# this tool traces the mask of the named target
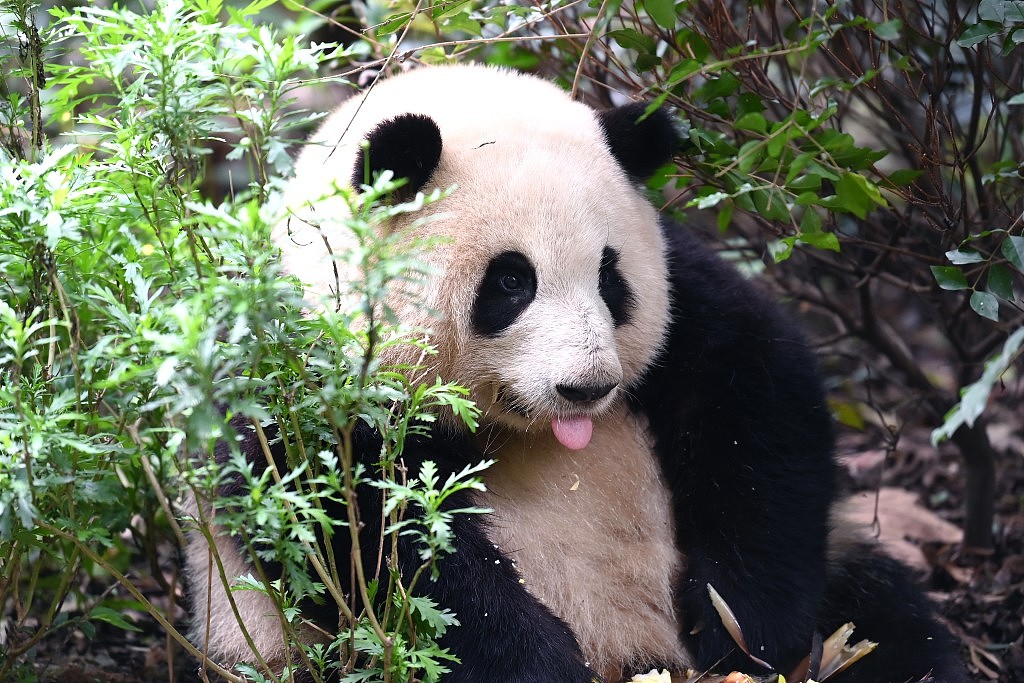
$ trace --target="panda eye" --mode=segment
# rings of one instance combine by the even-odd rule
[[[522,292],[525,288],[523,280],[520,275],[514,272],[506,272],[499,275],[497,282],[501,289],[510,294]]]
[[[520,252],[508,251],[492,257],[486,268],[477,290],[472,312],[472,323],[476,332],[484,336],[497,336],[513,323],[529,306],[535,297],[537,289],[536,271],[527,257]]]
[[[606,304],[616,326],[620,326],[630,321],[630,314],[635,305],[635,300],[631,289],[619,269],[619,252],[610,247],[605,247],[602,256],[599,273],[599,293]]]
[[[603,263],[599,275],[599,288],[602,290],[615,285],[622,281],[614,267],[608,267],[608,263]]]

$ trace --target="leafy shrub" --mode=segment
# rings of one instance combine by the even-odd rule
[[[257,577],[242,580],[245,588],[268,592],[288,615],[307,596],[329,594],[345,609],[337,578],[341,568],[317,543],[317,534],[348,533],[359,525],[323,514],[324,500],[350,502],[359,478],[379,476],[353,468],[349,433],[357,419],[370,420],[386,437],[381,469],[391,478],[405,437],[443,405],[472,422],[475,410],[452,384],[412,386],[396,368],[381,368],[375,359],[383,344],[417,344],[413,330],[396,329],[388,312],[362,320],[356,311],[309,315],[297,283],[283,276],[268,245],[269,229],[281,219],[277,190],[290,165],[285,134],[312,118],[294,107],[294,91],[302,75],[345,53],[329,46],[303,47],[305,40],[253,22],[253,8],[225,10],[216,2],[167,1],[147,13],[97,7],[53,11],[54,25],[38,33],[26,3],[6,3],[4,10],[24,36],[39,36],[18,48],[29,92],[12,92],[4,109],[6,142],[0,165],[0,263],[4,295],[0,310],[0,602],[7,636],[0,674],[6,681],[43,637],[71,626],[90,633],[97,620],[132,629],[125,610],[146,611],[197,657],[201,656],[126,575],[132,555],[183,533],[173,511],[181,486],[211,493],[226,476],[249,477],[250,492],[231,501],[220,522],[253,546]],[[445,657],[432,642],[453,619],[396,583],[371,589],[365,576],[361,590],[386,592],[384,614],[348,615],[358,651],[372,655],[354,681],[372,677],[390,662],[385,679],[421,671],[436,679]],[[401,208],[378,206],[393,184],[384,177],[366,193],[348,197],[355,212],[344,228],[357,232],[362,248],[352,255],[369,277],[351,284],[365,311],[379,310],[393,280],[418,275],[417,254],[377,235],[374,225]],[[476,484],[474,468],[441,482],[425,467],[419,478],[389,487],[396,533],[410,523],[397,508],[425,516],[430,533],[420,531],[427,570],[450,548],[448,522],[437,506],[451,492]],[[258,425],[275,421],[295,458],[291,470],[257,478],[239,455],[218,472],[208,457],[215,442],[230,435],[227,418],[246,415]],[[219,204],[202,196],[212,148],[230,139],[228,158],[246,161],[250,180]],[[303,664],[321,676],[349,643],[345,634],[327,652],[311,649]],[[80,589],[82,575],[117,582],[130,598],[94,597]],[[71,122],[70,139],[53,144],[33,132],[44,129],[44,112],[60,125]],[[260,567],[269,552],[283,564],[283,580],[272,584]],[[73,42],[76,60],[43,66],[46,56]],[[303,446],[327,435],[336,450],[306,453]],[[305,569],[310,561],[324,570],[313,582]],[[255,518],[261,533],[244,536]],[[240,672],[219,672],[236,681]]]

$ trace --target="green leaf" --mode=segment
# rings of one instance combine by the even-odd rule
[[[978,417],[982,414],[987,404],[993,387],[1017,358],[1021,347],[1024,342],[1024,326],[1013,332],[1007,339],[1000,354],[987,362],[982,377],[976,382],[962,389],[960,402],[946,414],[943,425],[933,431],[931,437],[932,443],[936,444],[950,437],[963,425],[973,426]]]
[[[811,234],[821,234],[822,221],[820,216],[812,209],[806,210],[801,218],[800,224],[801,232],[804,237]]]
[[[790,217],[788,208],[784,197],[777,189],[768,186],[763,188],[758,188],[751,190],[748,194],[753,203],[755,210],[764,217],[768,219],[783,222],[787,221]]]
[[[801,241],[816,248],[830,251],[839,252],[841,249],[839,241],[836,235],[830,232],[820,232],[818,233],[808,233],[801,236]]]
[[[761,133],[767,132],[767,121],[763,114],[756,112],[750,112],[739,117],[734,124],[735,129],[740,130],[752,130]]]
[[[663,60],[660,56],[650,53],[641,53],[637,55],[637,57],[634,65],[638,72],[647,72],[661,65]]]
[[[400,12],[389,17],[376,28],[376,35],[381,37],[389,35],[396,32],[405,26],[411,19],[412,15],[408,12]]]
[[[726,201],[721,204],[716,217],[716,223],[719,231],[723,233],[727,231],[731,224],[735,206],[733,202],[729,201]]]
[[[832,413],[837,422],[843,425],[859,431],[864,431],[866,424],[859,407],[863,404],[829,398],[828,402]]]
[[[945,255],[952,264],[961,265],[984,262],[984,258],[981,254],[973,250],[957,250],[946,251]]]
[[[707,81],[699,88],[694,93],[694,99],[710,102],[719,98],[726,98],[736,93],[740,88],[741,84],[738,78],[733,74],[727,71],[723,71],[714,76],[710,74]]]
[[[741,147],[737,155],[737,168],[743,173],[749,173],[760,164],[764,157],[763,152],[763,140],[750,140]]]
[[[622,47],[626,49],[631,49],[641,53],[654,54],[656,45],[655,42],[651,37],[644,35],[633,29],[626,28],[607,32],[607,35],[615,40]]]
[[[983,20],[998,22],[1003,23],[1005,16],[1005,11],[1003,7],[1003,0],[981,0],[978,5],[978,17]]]
[[[785,181],[787,185],[793,181],[807,165],[814,155],[812,152],[804,152],[794,158],[789,167]],[[778,156],[778,152],[773,152],[769,143],[769,153],[773,156]]]
[[[1013,275],[1009,268],[1000,264],[996,264],[989,269],[987,282],[989,290],[998,297],[1007,301],[1015,301],[1015,296],[1013,286]]]
[[[901,169],[888,174],[888,179],[893,185],[902,186],[910,185],[915,180],[922,175],[922,171],[917,169]]]
[[[983,291],[974,291],[970,298],[970,307],[977,313],[983,317],[994,321],[998,321],[999,313],[998,299],[993,294]]]
[[[981,0],[978,6],[978,17],[983,20],[1006,24],[1008,18],[1012,21],[1020,21],[1024,19],[1021,15],[1021,9],[1018,2],[1014,0]]]
[[[862,190],[875,205],[882,207],[888,206],[888,203],[882,195],[880,189],[877,184],[858,174],[854,174],[854,181],[860,185]]]
[[[655,22],[659,26],[666,29],[671,30],[675,28],[677,19],[675,11],[675,4],[674,0],[644,0],[643,6],[647,13]]]
[[[902,21],[898,19],[895,19],[875,25],[873,29],[874,34],[881,40],[886,41],[894,41],[900,39],[900,30],[902,27]]]
[[[808,209],[802,217],[800,222],[801,232],[800,238],[802,242],[819,249],[829,250],[836,252],[840,252],[840,244],[838,238],[834,233],[822,231],[822,223],[820,215],[814,209]]]
[[[251,16],[257,14],[271,5],[275,4],[278,0],[254,0],[242,9],[240,13],[242,17]]]
[[[439,609],[437,603],[427,597],[420,597],[409,595],[404,598],[409,604],[411,614],[419,627],[416,632],[421,632],[433,638],[437,638],[444,635],[448,626],[459,623],[452,613],[446,609]],[[400,601],[396,592],[396,602]]]
[[[466,13],[460,12],[447,17],[440,22],[444,31],[461,31],[473,36],[482,36],[482,27],[480,23],[472,18]]]
[[[77,627],[81,630],[88,640],[92,641],[95,637],[96,629],[96,625],[88,621],[80,621]]]
[[[1024,236],[1014,236],[1010,235],[1004,240],[1001,246],[1001,251],[1004,257],[1019,271],[1024,272]]]
[[[671,88],[694,74],[699,72],[703,66],[701,62],[695,59],[687,59],[674,66],[671,71],[668,77],[668,84]]]
[[[989,21],[983,21],[968,27],[958,38],[957,43],[960,47],[969,48],[983,42],[991,37],[999,34],[1004,30],[1004,26],[1000,23]]]
[[[223,0],[197,0],[196,5],[197,9],[204,15],[208,23],[213,23],[218,19],[223,5]]]
[[[847,172],[841,175],[839,180],[836,184],[836,195],[840,208],[844,209],[861,219],[865,219],[871,207],[871,200],[864,191],[861,184],[856,179],[860,176]]]
[[[933,276],[941,289],[955,291],[969,289],[969,286],[964,275],[960,269],[952,266],[932,266],[931,269]]]
[[[742,92],[737,99],[736,110],[738,117],[753,112],[763,113],[766,109],[766,106],[761,98],[756,94],[749,92]]]
[[[141,632],[143,630],[129,622],[120,612],[102,605],[98,605],[89,612],[89,618],[105,622],[114,626],[119,629],[128,631]]]
[[[769,244],[769,250],[775,263],[780,263],[790,258],[792,254],[795,244],[798,238],[795,236],[790,236],[781,239],[774,243]]]
[[[1019,93],[1007,99],[1007,104],[1012,105],[1019,105],[1024,104],[1024,93]],[[1021,30],[1022,36],[1024,38],[1024,30]]]
[[[818,204],[820,202],[820,198],[816,192],[810,191],[806,191],[798,194],[793,202],[799,206],[810,206]]]

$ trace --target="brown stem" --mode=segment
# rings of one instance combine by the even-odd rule
[[[994,517],[995,479],[995,455],[985,429],[985,421],[981,418],[971,427],[963,426],[953,434],[952,439],[960,451],[965,463],[965,516],[963,545],[965,549],[972,550],[990,551],[994,545],[992,529]]]

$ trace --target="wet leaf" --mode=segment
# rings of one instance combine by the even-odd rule
[[[1001,252],[1006,259],[1019,270],[1024,272],[1024,236],[1014,236],[1010,235],[1004,240],[1001,247]]]
[[[998,300],[996,296],[989,292],[981,291],[974,291],[970,298],[970,307],[977,313],[983,317],[997,322],[999,318],[999,309]]]
[[[954,291],[968,289],[969,286],[964,275],[960,269],[952,266],[932,266],[931,270],[936,281],[940,287],[945,290]]]
[[[946,251],[945,255],[950,262],[956,265],[960,265],[983,262],[984,258],[981,254],[973,250],[957,250]]]
[[[988,288],[993,294],[1002,299],[1008,301],[1013,301],[1015,297],[1013,286],[1013,277],[1010,269],[1002,265],[995,265],[990,268],[988,275]]]

